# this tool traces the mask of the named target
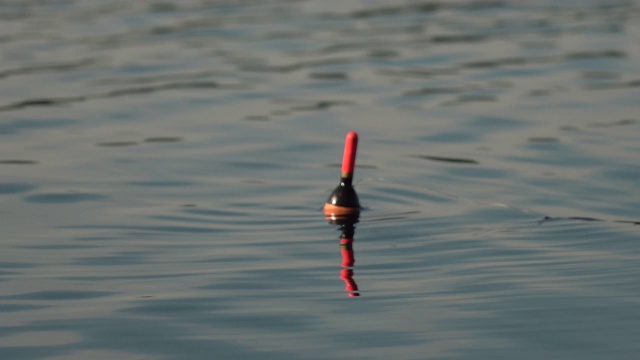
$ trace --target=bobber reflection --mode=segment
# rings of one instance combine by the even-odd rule
[[[353,278],[354,272],[353,267],[355,263],[355,257],[353,245],[355,230],[355,224],[358,222],[359,214],[354,214],[350,215],[344,216],[327,215],[330,224],[339,225],[341,233],[340,238],[340,250],[342,258],[340,277],[345,283],[345,289],[349,297],[355,297],[360,296],[358,285]]]

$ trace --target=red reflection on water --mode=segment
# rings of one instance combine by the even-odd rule
[[[339,217],[333,216],[327,216],[327,218],[331,224],[340,225],[341,234],[340,237],[340,248],[342,259],[340,277],[345,283],[345,289],[349,297],[356,297],[360,296],[358,285],[353,278],[354,272],[353,267],[355,263],[355,255],[353,246],[354,240],[355,228],[354,224],[358,222],[359,214]]]

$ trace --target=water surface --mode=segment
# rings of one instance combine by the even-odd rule
[[[0,359],[442,359],[446,358],[481,359],[632,359],[640,349],[638,198],[640,119],[638,115],[640,8],[639,1],[366,1],[73,1],[0,3],[0,229]],[[352,129],[361,135],[355,179],[363,210],[355,231],[353,276],[361,296],[349,297],[342,278],[338,227],[327,223],[320,208],[338,180],[343,138]]]

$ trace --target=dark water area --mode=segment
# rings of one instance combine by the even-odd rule
[[[639,139],[640,135],[640,0],[443,1],[321,0],[295,1],[205,1],[32,0],[0,3],[0,359],[635,359],[640,349]],[[354,184],[364,208],[354,231],[354,265],[343,269],[340,242],[342,228],[325,220],[321,206],[338,181],[344,136],[353,129],[361,135]]]

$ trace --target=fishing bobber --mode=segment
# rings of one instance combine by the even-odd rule
[[[351,131],[346,136],[342,165],[342,169],[340,183],[334,190],[329,197],[324,206],[325,215],[329,218],[337,216],[346,216],[358,214],[360,210],[360,206],[358,197],[352,184],[358,140],[357,132]]]

